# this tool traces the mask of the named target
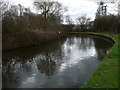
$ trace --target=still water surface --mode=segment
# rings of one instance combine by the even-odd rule
[[[77,36],[72,35],[74,36],[68,36],[63,39],[50,42],[39,46],[21,49],[7,52],[3,52],[3,78],[3,88],[78,88],[85,84],[88,79],[93,72],[100,63],[103,58],[107,53],[108,51],[112,46],[112,44],[104,39],[87,36]]]

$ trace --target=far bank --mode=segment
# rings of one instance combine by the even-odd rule
[[[12,34],[8,34],[4,36],[3,35],[2,42],[2,51],[6,51],[15,49],[20,48],[32,46],[36,45],[40,45],[41,43],[48,42],[52,40],[55,40],[60,38],[64,36],[64,33],[60,31],[24,31],[20,32]]]

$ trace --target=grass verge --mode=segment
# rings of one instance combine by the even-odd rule
[[[119,38],[120,40],[120,34],[106,33],[91,33],[90,31],[90,34],[104,35],[112,38],[115,42],[115,43],[112,48],[111,48],[109,52],[104,58],[100,65],[98,67],[90,77],[86,84],[82,87],[80,88],[119,88],[119,85],[118,84],[120,81],[117,80],[119,80],[118,77],[118,65],[119,67],[118,63],[119,65],[118,59],[119,61],[120,56],[118,52],[120,51],[120,48],[117,47],[120,47]],[[89,32],[86,33],[89,34]],[[76,33],[78,32],[73,32]]]
[[[119,42],[120,36],[119,34],[105,33],[97,33],[101,35],[106,35],[114,39],[115,43],[112,48],[111,48],[109,52],[104,58],[102,62],[99,66],[95,71],[92,76],[91,76],[86,84],[87,85],[85,85],[81,88],[116,88],[120,87],[118,85],[119,80],[118,82],[118,59],[120,56],[118,52],[120,49],[118,48],[120,45],[118,42]]]

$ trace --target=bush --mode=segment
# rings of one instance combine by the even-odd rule
[[[119,26],[120,28],[120,23],[118,21],[118,17],[113,15],[110,15],[106,16],[101,16],[95,19],[94,24],[94,31],[99,32],[111,32],[118,33],[119,32],[118,27]]]

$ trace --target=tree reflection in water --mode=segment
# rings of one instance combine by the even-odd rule
[[[93,38],[96,50],[98,56],[98,60],[102,60],[107,53],[107,51],[114,45],[109,42],[101,38],[99,38],[99,41],[97,38]]]
[[[113,45],[104,40],[99,38],[90,37],[86,36],[80,36],[78,35],[74,36],[69,36],[63,39],[54,41],[53,42],[44,44],[39,47],[35,46],[35,47],[21,49],[3,53],[3,87],[23,87],[25,84],[27,88],[28,85],[39,87],[41,86],[36,86],[38,83],[37,81],[41,82],[41,84],[42,85],[45,80],[48,80],[47,77],[52,77],[58,79],[55,77],[60,77],[61,74],[60,73],[69,71],[69,67],[70,68],[74,70],[74,68],[80,69],[79,73],[78,71],[76,72],[79,74],[74,74],[77,75],[81,74],[81,79],[87,79],[90,73],[89,71],[90,67],[87,69],[88,65],[88,61],[86,61],[89,60],[91,66],[97,67],[91,64],[96,62],[96,66],[99,62],[99,60],[101,60],[106,54],[109,49],[109,48]],[[84,80],[78,80],[78,84],[83,83]],[[67,77],[71,77],[69,76],[73,72],[69,72],[67,73],[71,73],[67,75]],[[84,73],[80,73],[82,71],[87,72],[83,75],[82,75]],[[56,81],[55,83],[53,82],[54,85],[56,82],[56,87],[57,85]],[[76,67],[77,64],[80,67]],[[91,73],[93,70],[94,69],[91,69]],[[81,70],[81,69],[85,69],[86,70]],[[96,58],[98,58],[98,62],[97,60]],[[84,61],[84,63],[82,62],[80,61]],[[85,75],[86,77],[86,78],[84,77]],[[64,82],[66,82],[65,79]],[[73,79],[68,79],[71,80]],[[59,88],[59,83],[58,86]]]

